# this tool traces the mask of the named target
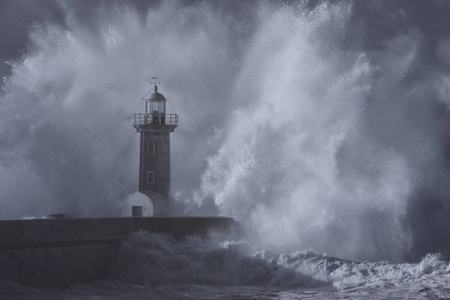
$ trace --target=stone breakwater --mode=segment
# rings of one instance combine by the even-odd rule
[[[232,218],[218,217],[162,217],[134,218],[85,218],[63,219],[41,219],[0,221],[0,280],[16,282],[25,285],[37,287],[46,287],[75,282],[85,282],[99,279],[107,274],[111,264],[115,259],[121,240],[131,233],[142,230],[151,233],[163,233],[179,237],[190,235],[199,235],[206,238],[211,233],[229,233],[238,229],[238,225]]]

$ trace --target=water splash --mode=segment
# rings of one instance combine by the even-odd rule
[[[11,62],[12,74],[4,81],[0,115],[0,218],[16,218],[26,215],[41,216],[61,212],[82,216],[119,215],[118,203],[137,189],[138,140],[131,126],[131,116],[142,109],[138,100],[148,91],[151,77],[156,70],[162,79],[161,91],[168,99],[168,111],[180,114],[180,124],[172,139],[172,193],[182,212],[198,213],[197,208],[235,217],[249,228],[252,238],[267,246],[289,249],[312,249],[340,257],[403,260],[405,253],[414,253],[416,258],[450,244],[445,232],[449,225],[446,181],[449,175],[445,150],[450,119],[442,103],[448,103],[447,75],[425,65],[421,55],[422,35],[414,29],[382,40],[382,49],[364,49],[364,26],[357,16],[352,2],[343,1],[338,3],[287,5],[263,3],[229,14],[225,6],[202,3],[183,5],[172,1],[142,13],[124,5],[100,6],[92,10],[90,22],[81,21],[70,4],[65,4],[65,24],[37,24],[30,29],[30,44],[22,59]]]
[[[258,249],[259,246],[240,241],[203,240],[197,237],[189,237],[179,240],[163,235],[150,235],[140,231],[130,236],[123,242],[118,259],[107,279],[130,283],[141,282],[145,284],[192,284],[222,286],[240,286],[247,285],[291,288],[300,287],[307,288],[333,286],[341,290],[348,290],[359,287],[368,287],[382,284],[387,281],[394,285],[425,281],[442,276],[447,277],[450,273],[450,265],[438,254],[429,254],[416,264],[390,264],[386,262],[351,261],[321,255],[313,251],[296,251],[288,253],[273,252]]]
[[[247,55],[240,71],[239,81],[234,87],[234,97],[241,105],[230,118],[223,142],[215,155],[208,159],[208,166],[203,176],[202,193],[213,195],[223,214],[232,215],[250,224],[253,237],[257,233],[260,242],[285,247],[312,248],[342,257],[401,260],[414,242],[406,222],[409,202],[419,182],[423,182],[425,176],[435,176],[428,167],[443,158],[441,139],[443,134],[441,126],[444,117],[438,113],[437,95],[428,84],[428,79],[420,79],[413,82],[406,80],[417,63],[421,38],[413,32],[386,42],[387,51],[380,53],[364,51],[358,39],[343,43],[352,25],[352,6],[348,4],[332,5],[323,3],[313,10],[296,10],[291,7],[261,12],[258,29],[249,45]]]

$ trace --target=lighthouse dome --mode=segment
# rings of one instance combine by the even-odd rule
[[[147,96],[149,97],[144,99],[146,100],[158,102],[164,101],[168,100],[164,97],[164,95],[158,92],[158,88],[157,85],[154,85],[153,92],[152,92]]]

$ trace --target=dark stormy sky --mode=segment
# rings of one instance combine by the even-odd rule
[[[187,1],[0,0],[0,76],[4,78],[0,101],[0,218],[40,217],[52,213],[68,212],[81,216],[102,216],[117,213],[118,203],[137,189],[138,137],[132,126],[132,115],[140,109],[140,99],[147,92],[153,72],[161,74],[161,90],[168,99],[168,110],[180,114],[180,125],[172,136],[172,192],[180,214],[225,214],[247,222],[264,242],[314,249],[343,257],[398,260],[419,258],[426,253],[450,248],[450,190],[448,186],[450,175],[450,1],[437,0],[296,1]]]

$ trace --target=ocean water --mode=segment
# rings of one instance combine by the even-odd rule
[[[243,240],[224,239],[224,236],[205,240],[196,236],[189,236],[180,240],[164,235],[139,232],[129,236],[122,244],[117,260],[106,277],[99,281],[90,283],[74,284],[52,289],[35,289],[8,282],[0,282],[0,294],[3,299],[450,299],[450,263],[441,258],[439,254],[428,254],[418,263],[395,263],[346,260],[306,250],[283,253],[261,249],[255,245],[249,245]]]
[[[171,136],[171,186],[173,215],[218,215],[236,218],[248,234],[243,238],[202,240],[194,236],[178,242],[167,237],[137,234],[125,242],[117,262],[104,280],[54,289],[37,290],[6,282],[1,283],[1,297],[16,299],[295,299],[300,298],[323,299],[430,299],[449,298],[450,200],[450,160],[449,71],[448,36],[430,32],[420,26],[432,19],[413,18],[411,11],[394,2],[352,1],[256,1],[166,1],[143,8],[126,2],[97,2],[61,1],[61,15],[52,22],[35,22],[27,26],[29,41],[20,58],[9,61],[12,73],[3,79],[0,104],[0,219],[42,217],[59,212],[82,217],[119,216],[121,201],[138,189],[139,138],[133,127],[133,114],[144,110],[141,98],[150,90],[152,75],[160,77],[159,91],[167,98],[167,112],[179,114],[179,126]],[[438,0],[428,5],[446,5]]]

